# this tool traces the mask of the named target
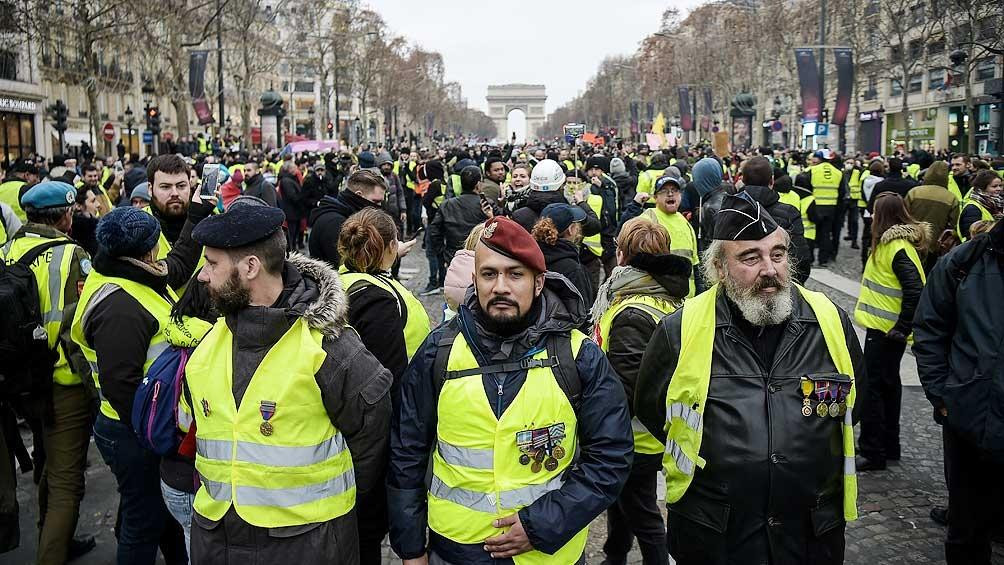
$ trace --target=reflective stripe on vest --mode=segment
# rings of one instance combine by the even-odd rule
[[[38,291],[42,321],[47,333],[49,348],[58,354],[53,369],[53,381],[57,384],[68,386],[82,384],[82,378],[71,370],[63,347],[58,341],[63,329],[63,316],[65,305],[65,289],[74,255],[75,245],[71,243],[53,247],[38,257],[30,267],[34,273]],[[7,264],[12,264],[39,245],[45,244],[59,238],[49,238],[25,232],[25,235],[12,240],[4,246],[3,254]]]
[[[697,265],[699,261],[696,238],[693,228],[681,213],[667,214],[656,208],[649,208],[642,215],[651,221],[660,225],[666,229],[670,237],[670,253],[689,259],[692,265]],[[693,274],[689,277],[689,291],[687,297],[692,297],[697,293]]]
[[[114,420],[122,419],[101,392],[101,387],[98,366],[98,354],[85,339],[84,330],[87,317],[96,305],[113,293],[119,290],[125,291],[139,303],[157,322],[157,330],[151,339],[147,349],[142,371],[144,376],[158,356],[170,347],[164,335],[164,327],[168,324],[173,303],[177,301],[177,296],[170,288],[166,289],[167,296],[162,296],[148,286],[123,278],[106,276],[93,269],[86,280],[76,309],[71,328],[71,337],[80,347],[91,368],[92,375],[100,400],[100,411],[107,417]],[[130,421],[132,414],[125,414],[126,422]]]
[[[498,529],[492,526],[494,520],[514,513],[562,486],[562,476],[572,463],[577,445],[577,422],[574,411],[549,365],[527,369],[526,379],[513,401],[498,419],[488,403],[480,373],[446,379],[438,399],[437,447],[432,456],[432,477],[428,494],[428,526],[439,535],[458,543],[473,544],[498,534]],[[513,557],[518,565],[574,563],[584,552],[588,528],[584,528],[551,556],[535,550]],[[479,365],[461,332],[450,349],[446,372],[460,372],[478,369]],[[549,432],[561,438],[536,444],[541,453],[541,462],[521,457],[535,451],[533,440],[549,436]],[[575,358],[586,336],[574,330],[571,335],[572,354]],[[547,351],[539,351],[532,359],[548,360]],[[553,471],[542,465],[553,459]]]
[[[812,194],[801,199],[799,208],[801,213],[804,231],[804,237],[808,240],[816,240],[816,225],[808,217],[808,208],[815,202],[815,198]]]
[[[710,386],[716,319],[716,308],[719,289],[717,285],[684,304],[681,325],[679,363],[672,375],[666,399],[666,422],[667,440],[663,463],[666,480],[666,500],[670,505],[680,500],[688,489],[698,468],[704,469],[706,461],[699,456],[704,428],[703,417]],[[856,519],[857,488],[852,421],[852,410],[856,395],[853,366],[846,345],[842,322],[837,308],[823,295],[795,285],[816,316],[832,361],[839,372],[850,377],[852,384],[847,401],[847,409],[841,425],[843,464],[843,494],[844,520],[851,521]]]
[[[356,282],[363,281],[381,288],[395,297],[395,302],[398,302],[397,295],[403,299],[404,304],[397,303],[399,311],[407,316],[404,331],[407,354],[409,361],[419,349],[430,332],[430,321],[427,312],[422,304],[409,290],[394,279],[382,276],[355,272],[349,272],[344,265],[339,270],[339,275],[343,282],[343,288],[348,292]]]
[[[893,328],[898,321],[902,308],[902,286],[893,269],[893,261],[898,251],[905,251],[920,275],[922,282],[927,283],[919,254],[913,244],[904,239],[895,239],[888,242],[879,243],[868,257],[862,279],[860,293],[853,316],[857,322],[866,328],[887,332]]]
[[[601,240],[601,235],[599,232],[591,236],[583,237],[583,245],[591,252],[598,257],[602,255],[603,251]],[[603,201],[602,196],[594,194],[590,194],[587,199],[587,203],[594,212],[598,218],[602,218],[602,213]]]
[[[675,306],[668,302],[646,295],[632,295],[611,305],[600,317],[594,331],[594,339],[605,353],[609,352],[610,346],[610,334],[613,322],[620,313],[629,308],[633,308],[646,313],[658,324],[663,317],[675,311]],[[650,433],[638,419],[634,418],[632,422],[632,428],[634,439],[634,451],[643,454],[657,454],[664,452],[664,445]]]
[[[842,173],[837,168],[830,164],[824,162],[810,168],[813,191],[818,206],[836,206],[839,196],[839,189],[842,178]]]
[[[271,348],[253,374],[238,407],[233,394],[233,337],[224,320],[218,321],[198,346],[186,365],[186,379],[196,410],[196,468],[203,482],[195,497],[194,510],[210,520],[220,520],[231,507],[249,524],[265,528],[295,526],[328,521],[348,513],[355,505],[355,483],[351,455],[343,436],[332,424],[322,399],[315,375],[328,356],[322,347],[323,335],[307,325],[303,318],[299,318]]]

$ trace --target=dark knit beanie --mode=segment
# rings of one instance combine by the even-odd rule
[[[110,255],[114,257],[126,257],[139,258],[148,253],[157,244],[161,231],[160,224],[151,214],[134,207],[117,207],[107,214],[101,217],[96,230],[96,238],[99,245]]]

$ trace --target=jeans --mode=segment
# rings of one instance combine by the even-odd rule
[[[102,457],[116,478],[120,497],[115,530],[117,542],[117,565],[153,565],[156,561],[157,551],[159,546],[168,565],[187,564],[187,555],[184,549],[184,534],[180,526],[171,520],[160,491],[159,456],[145,449],[139,444],[132,427],[99,414],[94,426],[95,442]]]
[[[161,481],[161,490],[164,501],[168,511],[174,519],[183,528],[184,534],[186,551],[190,556],[191,528],[192,516],[194,512],[193,507],[195,494],[177,490],[169,486],[163,481]]]
[[[424,239],[423,243],[427,260],[429,264],[429,278],[428,287],[443,288],[447,269],[441,254],[435,252],[430,238],[428,228],[424,233]]]
[[[864,347],[865,375],[863,403],[861,411],[861,431],[859,439],[860,455],[870,460],[884,462],[888,459],[898,460],[900,456],[900,441],[899,437],[902,390],[900,375],[900,364],[907,344],[886,338],[884,332],[868,328]]]

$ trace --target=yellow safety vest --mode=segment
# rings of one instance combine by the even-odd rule
[[[168,255],[172,250],[172,246],[166,237],[162,229],[158,241],[158,253],[156,258],[158,261],[165,260]],[[204,266],[206,261],[205,257],[200,248],[200,256],[195,271],[196,272]],[[178,295],[182,295],[187,287],[188,280],[185,283],[174,289]],[[153,204],[151,204],[140,209],[153,216]]]
[[[147,286],[124,278],[106,276],[95,270],[88,275],[76,309],[71,328],[71,337],[80,347],[91,368],[92,377],[99,395],[101,413],[112,420],[121,420],[120,416],[102,394],[97,359],[97,353],[86,340],[84,333],[84,322],[86,317],[97,303],[119,289],[128,293],[157,321],[158,327],[148,346],[142,372],[143,376],[159,355],[169,348],[163,330],[170,321],[171,309],[178,296],[168,287],[166,298]],[[125,414],[126,422],[131,421],[131,414]]]
[[[492,525],[494,520],[517,512],[563,484],[562,475],[572,462],[577,447],[577,418],[572,406],[557,381],[546,351],[537,353],[520,392],[498,419],[487,402],[478,362],[461,332],[456,338],[450,350],[446,369],[448,373],[438,400],[437,448],[433,454],[432,476],[428,495],[428,521],[430,529],[444,537],[460,544],[474,544],[503,533]],[[535,550],[512,557],[516,565],[573,564],[584,552],[588,534],[588,525],[551,556]],[[586,336],[574,329],[571,333],[572,357],[576,357]],[[543,446],[534,444],[542,432],[548,439]]]
[[[351,456],[343,435],[334,427],[325,408],[315,376],[327,356],[322,346],[323,335],[299,317],[266,355],[252,377],[238,407],[233,392],[233,336],[224,320],[219,320],[198,346],[186,366],[186,380],[194,406],[197,452],[195,466],[202,480],[193,505],[194,511],[211,520],[221,520],[232,506],[243,520],[257,527],[274,528],[325,522],[346,514],[354,508],[356,486]]]
[[[962,202],[963,198],[959,187],[952,174],[949,171],[947,189],[951,193],[956,197],[957,201]]]
[[[53,247],[40,255],[31,266],[37,284],[42,320],[47,333],[49,349],[57,352],[58,357],[54,365],[53,380],[56,384],[67,386],[82,384],[81,376],[74,373],[69,365],[64,348],[59,339],[63,325],[63,314],[65,306],[65,288],[74,256],[76,245],[69,243]],[[54,240],[67,238],[50,238],[31,234],[27,234],[10,241],[3,249],[4,259],[9,266],[36,247]]]
[[[922,281],[926,283],[926,279],[919,254],[915,248],[908,240],[896,239],[886,243],[879,243],[868,257],[861,282],[860,293],[854,312],[854,319],[865,328],[887,332],[892,329],[898,320],[902,309],[902,286],[892,267],[894,256],[903,249],[920,274]]]
[[[849,179],[850,198],[855,201],[858,208],[864,208],[868,205],[861,199],[862,193],[862,186],[864,179],[870,175],[870,171],[865,171],[855,168],[852,171],[850,181]]]
[[[602,255],[603,251],[600,232],[583,238],[583,245],[592,253],[598,257]],[[598,218],[602,218],[602,211],[603,201],[602,196],[590,193],[587,199],[587,203],[597,216]]]
[[[981,221],[993,221],[993,215],[983,206],[977,202],[968,198],[965,199],[960,210],[959,219],[957,222],[957,235],[962,242],[968,241],[970,238],[969,234],[963,234],[961,231],[961,218],[962,214],[961,212],[965,210],[967,206],[972,205],[976,207],[981,212]]]
[[[613,322],[620,313],[629,308],[634,308],[650,315],[658,323],[665,316],[673,312],[676,308],[668,302],[646,295],[633,295],[619,301],[612,305],[602,314],[596,327],[595,338],[604,353],[609,353],[610,332]],[[664,445],[648,431],[636,417],[631,420],[634,439],[634,451],[643,454],[660,454],[664,452]]]
[[[183,316],[181,320],[172,319],[164,328],[164,335],[166,340],[171,346],[183,348],[195,348],[212,328],[214,324],[195,317]],[[185,394],[180,394],[179,399],[179,404],[177,412],[178,429],[187,434],[194,419],[193,411]]]
[[[814,241],[816,238],[816,225],[808,217],[807,213],[809,208],[815,201],[815,195],[810,195],[800,199],[800,203],[799,207],[802,219],[804,231],[804,237],[808,240]]]
[[[408,175],[406,178],[406,187],[410,189],[414,190],[416,183],[412,176]],[[413,172],[418,164],[414,161],[409,161],[408,168],[409,172]]]
[[[346,266],[342,265],[339,270],[339,274],[346,292],[350,294],[351,288],[359,281],[379,287],[395,297],[399,311],[406,319],[404,334],[409,362],[430,332],[430,321],[427,313],[421,302],[405,287],[395,279],[373,274],[348,271]]]
[[[696,238],[693,228],[681,213],[667,214],[656,208],[652,208],[645,211],[642,216],[666,229],[670,237],[670,253],[689,259],[692,265],[697,265],[699,261]],[[693,297],[697,293],[692,272],[688,283],[690,288],[687,298]]]
[[[20,202],[20,189],[26,182],[22,180],[11,180],[0,184],[0,202],[6,203],[11,207],[15,214],[24,224],[27,220],[26,214],[22,208]]]
[[[684,304],[682,316],[680,361],[671,378],[666,400],[666,422],[667,440],[663,463],[666,482],[666,502],[671,504],[680,500],[691,484],[696,467],[704,469],[706,461],[699,456],[703,433],[703,415],[709,391],[715,332],[718,285]],[[852,409],[856,395],[853,366],[846,345],[844,331],[837,308],[822,294],[795,285],[817,317],[830,356],[838,371],[850,377],[852,385],[841,427],[844,462],[843,495],[844,519],[849,522],[857,519],[857,488],[852,420]]]
[[[462,185],[460,175],[454,174],[450,176],[451,183],[455,196],[459,196],[462,192]]]
[[[836,206],[839,196],[839,189],[842,178],[841,171],[829,163],[824,162],[810,168],[813,191],[818,206]]]
[[[797,193],[792,190],[786,192],[778,192],[779,199],[781,203],[787,204],[796,208],[796,209],[800,209],[800,199]]]
[[[663,170],[645,170],[639,174],[637,186],[637,192],[641,192],[652,195],[654,193],[654,189],[656,182],[663,174]]]
[[[566,169],[566,171],[573,171],[577,168],[576,167],[573,161],[568,159],[567,159],[563,161],[563,163]]]
[[[8,243],[8,234],[5,227],[4,223],[3,218],[0,218],[0,245],[4,245]]]
[[[915,164],[909,164],[906,168],[907,175],[915,180],[918,179],[921,168],[919,164],[913,163]]]

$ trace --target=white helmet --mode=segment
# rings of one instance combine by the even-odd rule
[[[531,190],[546,192],[559,190],[565,182],[565,172],[555,160],[545,159],[536,164],[533,168],[530,179],[530,186]]]

